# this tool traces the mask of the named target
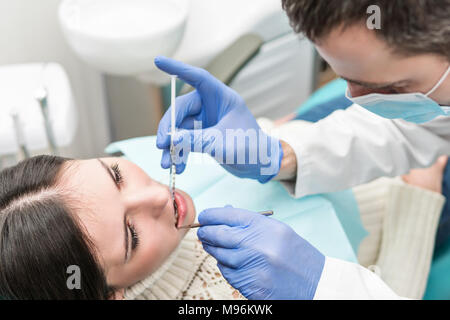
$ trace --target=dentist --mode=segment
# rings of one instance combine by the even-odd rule
[[[337,112],[299,132],[295,131],[276,137],[264,133],[238,94],[205,71],[168,58],[159,57],[154,61],[158,68],[170,74],[176,75],[197,90],[177,99],[177,127],[183,129],[176,140],[179,146],[188,144],[189,151],[210,153],[227,170],[238,177],[255,179],[262,183],[279,179],[295,197],[346,189],[382,176],[395,176],[407,173],[410,169],[431,166],[440,155],[450,155],[450,66],[450,0],[400,1],[345,0],[337,1],[299,0],[282,0],[282,4],[295,31],[306,35],[337,74],[348,82],[347,97],[356,104],[346,110]],[[197,233],[207,251],[217,259],[220,270],[229,283],[250,299],[400,299],[377,275],[359,265],[326,257],[287,226],[273,219],[240,209],[227,207],[207,210],[198,215],[202,226]],[[157,146],[163,150],[162,168],[170,167],[170,110],[162,119],[158,131]],[[226,143],[227,133],[239,131],[254,135],[253,143]],[[380,8],[382,24],[379,28],[371,28],[368,22],[368,8],[375,3]],[[182,161],[177,164],[177,173],[183,172],[188,152],[184,152]],[[246,161],[224,161],[239,159],[239,154],[245,155]],[[201,134],[196,128],[196,123],[202,123]]]

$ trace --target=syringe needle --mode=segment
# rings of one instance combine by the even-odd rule
[[[177,76],[171,74],[171,143],[170,147],[171,165],[171,180],[170,182],[172,194],[173,199],[175,199],[175,180],[176,170],[175,161],[175,157],[174,138],[176,130],[176,82]]]
[[[171,159],[170,174],[170,180],[169,185],[171,192],[172,200],[173,200],[176,219],[178,222],[178,214],[177,205],[175,199],[175,187],[176,173],[175,156],[174,137],[176,130],[176,81],[177,77],[172,75],[171,78],[171,134],[170,155]]]

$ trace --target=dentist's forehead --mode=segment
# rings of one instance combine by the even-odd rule
[[[358,25],[355,25],[344,30],[338,29],[332,31],[327,37],[316,43],[317,49],[320,54],[331,66],[338,75],[348,79],[356,80],[360,82],[376,84],[389,84],[404,81],[434,81],[434,75],[442,71],[442,67],[443,61],[434,55],[424,54],[425,55],[406,56],[394,53],[384,41],[376,36],[374,32]]]

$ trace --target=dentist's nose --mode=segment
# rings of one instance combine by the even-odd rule
[[[168,187],[155,182],[147,186],[142,187],[129,192],[126,197],[126,202],[127,210],[133,211],[134,210],[143,210],[150,212],[155,215],[159,215],[163,213],[163,210],[171,199],[170,193]]]

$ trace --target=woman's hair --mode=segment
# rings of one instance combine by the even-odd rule
[[[24,161],[15,166],[0,172],[0,298],[8,299],[106,299],[112,296],[112,289],[107,286],[105,275],[96,257],[94,246],[87,236],[74,211],[70,207],[70,201],[58,185],[58,178],[63,168],[70,164],[70,159],[51,156],[39,156]],[[74,270],[72,266],[77,266],[79,271],[80,289],[72,288],[70,278]]]

